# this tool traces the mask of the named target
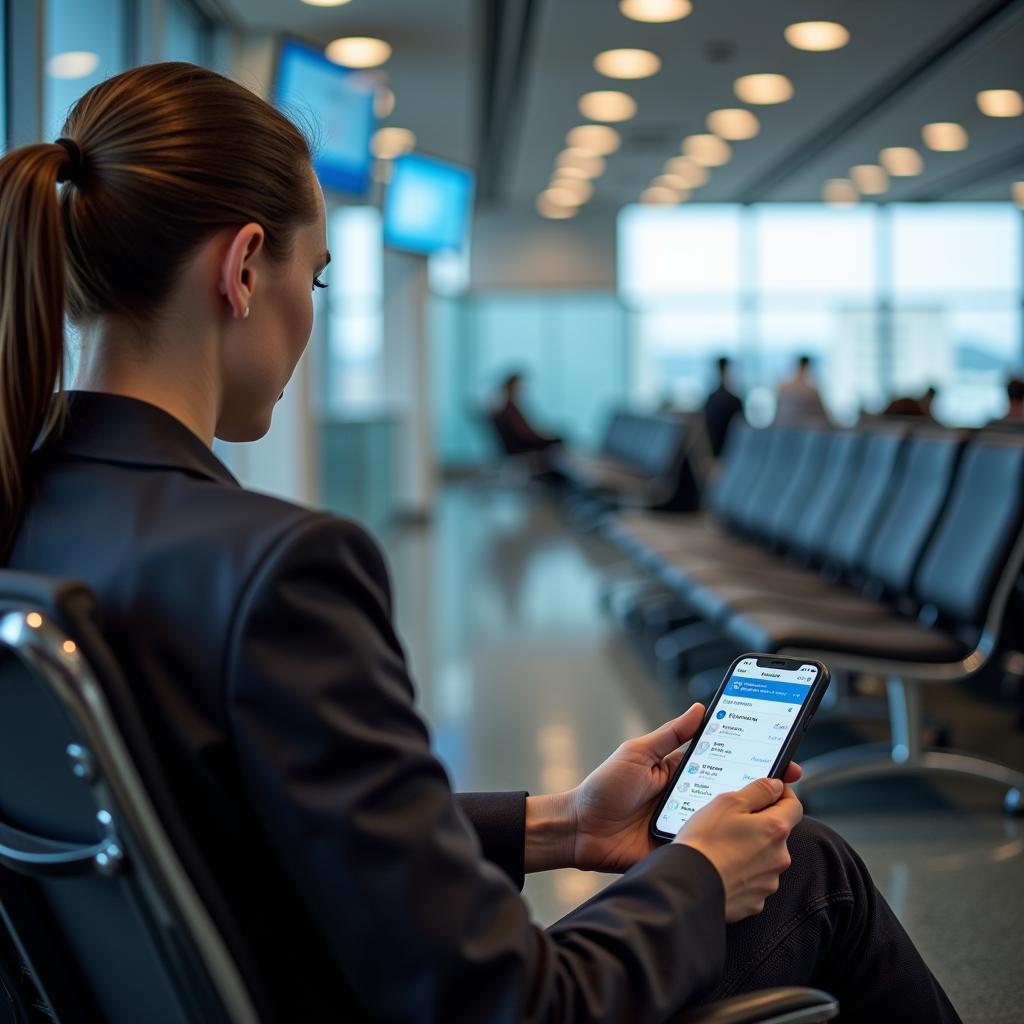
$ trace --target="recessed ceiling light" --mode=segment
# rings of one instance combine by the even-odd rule
[[[341,6],[351,1],[349,0],[302,0],[302,2],[308,5],[318,7],[330,7]]]
[[[882,194],[888,190],[888,175],[884,168],[875,164],[865,164],[852,167],[850,171],[850,177],[862,195],[873,195]]]
[[[1024,181],[1018,181],[1013,183],[1012,188],[1012,193],[1014,200],[1021,209],[1024,210]]]
[[[416,137],[414,133],[408,129],[396,127],[383,127],[376,131],[371,140],[371,151],[378,159],[389,160],[409,152],[415,147]]]
[[[731,148],[727,142],[715,135],[707,134],[690,135],[683,140],[682,147],[684,153],[697,163],[705,167],[714,167],[726,164],[731,158]]]
[[[914,176],[920,174],[923,169],[923,161],[919,153],[913,147],[889,147],[881,151],[879,156],[880,162],[891,176]]]
[[[851,180],[844,178],[838,178],[827,181],[823,189],[823,200],[831,206],[844,207],[855,205],[859,199],[858,191]]]
[[[605,165],[604,159],[600,156],[587,150],[576,148],[568,148],[560,153],[556,160],[556,168],[574,168],[583,172],[583,176],[590,178],[598,176],[603,173]]]
[[[756,136],[760,130],[760,124],[758,118],[752,112],[742,108],[726,108],[713,111],[707,116],[707,125],[710,131],[724,139],[735,141],[747,140]]]
[[[850,33],[841,23],[826,21],[809,21],[792,24],[786,27],[784,33],[786,41],[793,47],[801,50],[819,52],[835,50],[843,47],[849,42]]]
[[[608,155],[618,150],[620,143],[620,136],[615,129],[607,125],[593,124],[589,125],[581,125],[571,130],[566,137],[566,141],[569,147],[588,150],[599,155]]]
[[[329,60],[339,65],[352,68],[367,68],[380,66],[388,60],[392,52],[392,47],[385,40],[369,37],[343,37],[330,42],[324,51]]]
[[[552,201],[546,192],[539,195],[536,203],[538,211],[545,217],[549,219],[567,219],[575,216],[578,210],[578,206],[565,206]]]
[[[626,48],[609,50],[599,53],[594,60],[594,67],[600,74],[617,79],[639,79],[649,77],[657,73],[661,67],[661,59],[654,53],[647,50]]]
[[[622,14],[634,20],[651,23],[663,23],[682,19],[692,13],[692,3],[688,0],[620,0],[619,7]]]
[[[46,72],[49,77],[60,79],[76,79],[88,76],[96,70],[101,62],[98,54],[88,51],[68,51],[53,55],[46,62]]]
[[[950,122],[927,123],[922,130],[922,137],[926,146],[935,151],[944,152],[960,151],[966,148],[968,144],[968,134],[961,124]]]
[[[626,93],[608,90],[590,92],[583,95],[579,102],[579,110],[586,117],[595,121],[616,122],[628,120],[635,116],[637,109],[636,101]]]
[[[563,165],[556,168],[555,172],[561,178],[573,178],[589,180],[591,176],[586,169],[570,165]]]
[[[561,177],[557,170],[549,186],[550,189],[563,189],[573,193],[579,203],[583,203],[590,199],[594,191],[593,183],[586,179]]]
[[[561,206],[577,206],[581,204],[581,200],[578,199],[576,193],[571,188],[557,187],[550,187],[543,192],[553,204]]]
[[[670,173],[665,173],[654,178],[652,182],[652,186],[670,188],[678,192],[687,191],[687,185],[685,179],[677,175]]]
[[[395,96],[393,91],[389,87],[381,85],[376,88],[374,96],[374,110],[375,116],[379,119],[384,119],[388,117],[393,113],[395,106]]]
[[[666,205],[670,204],[674,205],[680,201],[680,193],[676,190],[659,186],[651,186],[643,191],[640,198],[642,202],[649,203]]]
[[[792,97],[794,91],[791,81],[783,74],[754,74],[738,78],[734,84],[734,90],[738,98],[744,102],[759,105],[775,104],[787,101]]]
[[[1024,97],[1015,89],[994,89],[980,92],[976,95],[978,106],[982,113],[992,117],[1015,117],[1024,114]]]
[[[665,171],[677,177],[684,182],[685,187],[689,189],[699,188],[708,182],[709,173],[706,168],[687,156],[679,156],[667,161],[665,165]]]

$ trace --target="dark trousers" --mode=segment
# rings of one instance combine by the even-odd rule
[[[727,963],[720,983],[701,1000],[708,1002],[749,991],[783,985],[803,985],[823,989],[838,998],[842,1024],[860,1023],[943,1024],[961,1019],[877,888],[861,859],[841,837],[818,821],[805,818],[794,830],[788,842],[793,864],[782,876],[779,891],[767,900],[763,913],[727,927]]]

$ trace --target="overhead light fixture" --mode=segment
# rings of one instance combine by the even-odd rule
[[[570,206],[574,207],[580,205],[582,200],[578,199],[575,191],[570,188],[562,187],[549,187],[543,194],[548,197],[551,203],[561,206]]]
[[[734,83],[734,92],[741,101],[757,105],[770,105],[788,101],[792,96],[794,91],[792,83],[784,74],[754,74],[738,78]]]
[[[579,111],[590,120],[608,122],[618,122],[628,120],[635,116],[637,109],[636,101],[626,93],[610,90],[600,90],[584,94],[579,100]]]
[[[690,135],[683,140],[682,147],[684,154],[700,165],[707,167],[714,167],[726,164],[731,158],[731,149],[728,143],[716,135],[708,134]]]
[[[68,51],[52,55],[46,62],[46,73],[49,77],[59,79],[76,79],[86,77],[91,74],[99,67],[100,58],[97,53],[89,51]]]
[[[549,186],[550,189],[562,189],[567,190],[573,194],[579,203],[584,203],[592,197],[594,190],[593,184],[588,179],[574,178],[566,178],[561,176],[557,171]]]
[[[352,68],[366,68],[377,67],[383,64],[390,58],[392,51],[391,45],[382,39],[367,37],[342,37],[329,43],[325,49],[325,54],[329,60],[339,65]]]
[[[709,176],[709,171],[704,167],[688,156],[679,156],[667,161],[665,165],[665,171],[680,179],[688,189],[698,188],[707,183]]]
[[[760,130],[760,122],[754,113],[742,108],[726,108],[713,111],[708,115],[706,123],[710,131],[721,138],[732,141],[741,141],[750,139],[756,136]]]
[[[943,152],[961,151],[968,146],[968,134],[961,124],[950,122],[936,122],[927,124],[922,128],[922,137],[926,146],[934,151]]]
[[[620,145],[620,137],[618,132],[608,125],[592,124],[581,125],[571,130],[566,137],[566,141],[569,147],[583,149],[599,155],[607,155],[617,151]]]
[[[810,21],[791,24],[784,30],[785,39],[793,47],[800,50],[817,52],[832,51],[843,47],[849,42],[850,33],[841,23],[827,21]]]
[[[835,207],[848,207],[856,204],[859,197],[858,191],[853,182],[845,178],[838,178],[827,181],[823,189],[823,198],[826,203]]]
[[[687,191],[687,185],[685,180],[680,176],[670,173],[665,173],[654,178],[652,182],[652,186],[669,188],[679,192]]]
[[[388,117],[393,113],[395,106],[395,96],[393,91],[387,86],[380,85],[376,89],[374,96],[374,114],[379,119],[384,119]]]
[[[594,67],[600,74],[617,79],[640,79],[652,76],[661,69],[661,60],[655,53],[642,49],[623,48],[603,51],[594,58]]]
[[[651,186],[643,191],[640,198],[642,202],[654,204],[667,205],[674,205],[679,202],[679,191],[659,186]]]
[[[976,97],[978,106],[982,113],[992,117],[1015,117],[1024,114],[1024,97],[1015,89],[994,89],[979,92]]]
[[[921,173],[923,169],[923,161],[919,153],[913,147],[890,147],[882,150],[879,155],[880,162],[891,176],[915,176]]]
[[[569,148],[561,152],[556,160],[556,167],[560,169],[565,168],[573,168],[584,173],[580,176],[589,178],[596,177],[603,173],[605,165],[603,157],[584,149],[576,148]]]
[[[885,169],[879,165],[873,164],[854,165],[850,170],[850,177],[862,195],[876,195],[885,193],[888,189],[888,175]]]
[[[1012,188],[1012,195],[1014,200],[1021,209],[1024,210],[1024,181],[1018,181],[1013,183]]]
[[[536,203],[538,211],[545,217],[549,219],[567,219],[576,215],[578,207],[573,205],[567,206],[559,204],[551,200],[546,192],[539,195]]]
[[[619,7],[622,14],[633,20],[651,23],[663,23],[683,19],[692,12],[692,5],[691,0],[620,0]]]
[[[555,172],[559,178],[575,178],[584,180],[588,180],[591,176],[586,169],[580,167],[569,165],[563,165],[556,168]]]
[[[350,0],[302,0],[302,2],[310,6],[319,7],[332,7],[341,6],[350,2]]]
[[[408,129],[396,127],[382,127],[375,132],[371,140],[371,152],[380,160],[390,160],[409,152],[415,147],[416,137],[414,133]]]

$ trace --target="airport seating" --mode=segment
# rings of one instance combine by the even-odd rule
[[[901,772],[942,772],[988,779],[1007,787],[1006,809],[1019,810],[1024,776],[981,758],[923,747],[922,686],[968,679],[990,664],[1006,643],[1008,601],[1024,562],[1024,437],[1001,432],[968,433],[925,427],[910,433],[905,426],[824,434],[819,430],[744,431],[731,438],[727,459],[753,468],[746,491],[733,486],[734,466],[724,465],[709,522],[689,517],[651,521],[625,515],[607,524],[608,535],[671,591],[690,616],[658,642],[663,655],[684,658],[706,648],[723,660],[742,649],[820,657],[841,675],[871,674],[886,677],[892,743],[847,750],[807,762],[804,792],[830,783]]]
[[[696,509],[700,502],[700,483],[706,458],[707,443],[700,416],[649,414],[618,410],[611,417],[599,453],[590,456],[564,451],[555,464],[572,483],[578,494],[602,501],[607,506],[627,506],[684,511]]]
[[[175,809],[133,697],[97,627],[95,601],[84,584],[0,570],[0,1024],[261,1024],[285,1024],[285,1019],[270,1011],[244,940],[206,867],[199,844]],[[774,1024],[826,1021],[838,1015],[837,1002],[826,993],[806,988],[780,988],[745,994],[688,1012],[681,1020],[691,1024]]]

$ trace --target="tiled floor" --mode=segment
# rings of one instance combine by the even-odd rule
[[[444,491],[433,524],[385,539],[395,577],[399,621],[419,687],[422,707],[457,789],[527,788],[536,793],[570,787],[626,738],[644,732],[678,712],[685,698],[663,688],[597,604],[602,569],[618,559],[614,550],[569,528],[556,506],[532,495],[462,484]],[[967,1022],[995,1024],[1024,1021],[1024,828],[998,813],[999,792],[985,785],[889,783],[821,794],[813,810],[855,845]],[[1015,731],[1004,707],[945,690],[932,698],[953,726],[957,742],[1024,765],[1022,733]],[[607,882],[608,877],[563,870],[529,878],[525,893],[538,922],[551,923]],[[810,731],[805,747],[836,745],[835,726]]]

